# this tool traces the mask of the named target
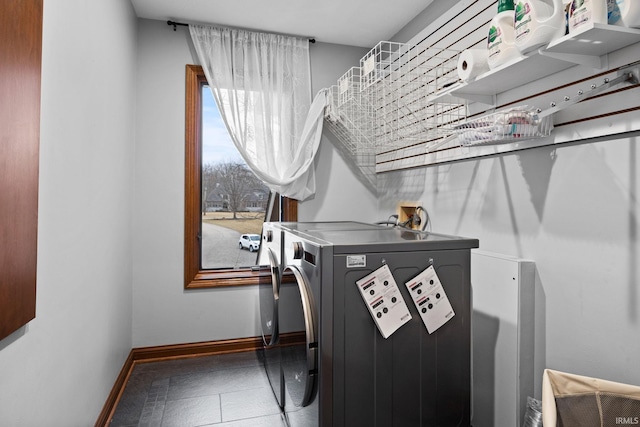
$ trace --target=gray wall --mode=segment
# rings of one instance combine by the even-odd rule
[[[37,317],[24,328],[0,342],[0,424],[14,426],[87,426],[94,422],[131,347],[257,336],[255,288],[240,288],[183,292],[182,285],[184,126],[184,64],[194,63],[183,28],[175,32],[163,22],[137,21],[128,2],[66,0],[52,5],[45,1],[44,25]],[[541,357],[536,360],[537,374],[545,367],[639,384],[640,324],[638,278],[638,160],[637,137],[550,148],[539,148],[502,156],[380,175],[380,200],[361,185],[325,134],[316,163],[317,196],[299,205],[300,220],[358,219],[373,222],[395,212],[397,200],[421,200],[432,216],[434,231],[480,238],[481,249],[533,259],[537,267],[536,345]],[[320,43],[311,47],[314,91],[329,85],[360,59],[364,50]],[[429,14],[422,14],[399,36],[407,40],[427,24]]]
[[[379,175],[380,188],[380,212],[393,210],[398,199],[421,200],[431,215],[433,231],[479,238],[481,249],[535,260],[537,269],[536,310],[536,395],[540,398],[542,369],[548,368],[640,385],[640,371],[637,367],[640,353],[640,255],[638,239],[640,175],[638,171],[640,153],[637,147],[638,137],[632,135],[622,138],[604,138],[598,142],[538,148],[494,157]],[[430,7],[394,38],[406,42],[428,25],[437,13],[429,13]],[[435,0],[432,11],[440,7],[444,0]]]
[[[184,107],[185,65],[198,63],[192,52],[188,31],[180,26],[176,32],[163,21],[139,20],[136,154],[135,159],[133,328],[133,346],[138,347],[259,336],[256,287],[243,287],[190,291],[183,291],[184,169]],[[356,217],[361,206],[368,212],[374,211],[377,199],[362,187],[324,136],[316,164],[317,196],[299,205],[299,220],[315,220]],[[317,43],[310,45],[313,88],[314,92],[335,82],[350,67],[356,64],[365,51],[338,45]]]
[[[638,190],[640,182],[637,166],[640,160],[636,137],[571,146],[538,148],[508,155],[402,172],[382,174],[384,193],[380,201],[380,210],[391,209],[397,197],[421,200],[431,215],[433,231],[479,238],[481,249],[530,259],[536,262],[538,286],[536,290],[536,353],[541,355],[536,362],[536,392],[540,398],[541,371],[544,367],[640,385],[640,371],[636,368],[640,348],[640,312],[638,229]]]
[[[131,228],[134,131],[135,127],[136,19],[130,2],[105,0],[64,0],[44,3],[42,79],[38,257],[36,318],[25,327],[0,342],[0,425],[14,427],[53,426],[68,427],[93,425],[131,348],[132,308],[131,297],[132,275]]]
[[[349,162],[343,158],[341,152],[337,150],[334,144],[339,143],[333,135],[325,128],[315,163],[316,181],[317,190],[315,196],[299,204],[299,221],[326,221],[353,220],[371,222],[387,218],[379,219],[377,215],[377,194],[374,194],[361,183],[351,169]],[[327,88],[337,84],[337,79],[343,75],[349,68],[359,65],[359,60],[367,53],[369,49],[358,48],[324,43],[317,43],[310,46],[312,73],[312,89],[314,93],[323,88]]]

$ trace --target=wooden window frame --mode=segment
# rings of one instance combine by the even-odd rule
[[[270,279],[270,270],[266,268],[253,267],[239,268],[201,269],[201,246],[200,242],[201,228],[201,179],[202,157],[202,101],[201,92],[202,86],[208,84],[202,67],[197,65],[186,65],[185,119],[185,205],[184,256],[184,289],[197,289],[233,286],[256,285]],[[289,198],[284,198],[282,206],[282,218],[286,221],[297,221],[297,201]]]

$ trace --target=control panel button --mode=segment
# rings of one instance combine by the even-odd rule
[[[302,259],[304,255],[304,250],[302,242],[293,242],[293,258],[297,260]]]

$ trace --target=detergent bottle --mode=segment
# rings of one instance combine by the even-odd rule
[[[521,56],[519,51],[515,45],[514,16],[514,4],[513,0],[499,0],[498,5],[498,14],[492,19],[489,30],[487,40],[487,46],[488,54],[487,61],[490,68],[492,69]]]
[[[640,27],[640,1],[636,0],[607,0],[608,20],[608,24],[630,27]]]
[[[573,0],[570,7],[569,16],[569,33],[574,32],[580,29],[585,25],[591,25],[595,23],[604,24],[608,24],[607,9],[607,0]]]
[[[515,7],[514,25],[515,33],[515,44],[521,53],[526,53],[549,43],[556,38],[562,37],[565,33],[565,16],[563,2],[562,0],[516,0]]]

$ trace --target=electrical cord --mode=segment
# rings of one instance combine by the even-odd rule
[[[388,225],[397,226],[398,224],[398,215],[392,215],[385,221],[376,222],[376,224],[381,225]],[[390,221],[393,217],[394,221]]]
[[[397,224],[397,222],[389,221],[380,221],[375,223],[375,224],[380,225],[385,225],[396,226]]]
[[[412,229],[413,224],[414,225],[418,226],[422,225],[423,226],[419,229],[424,232],[429,225],[430,227],[430,217],[428,212],[425,208],[421,206],[417,206],[415,209],[415,213],[409,216],[407,220],[403,222],[399,222],[398,215],[392,215],[385,221],[380,221],[375,224],[382,225],[386,225],[404,228],[408,229]],[[421,217],[424,216],[424,219]]]
[[[409,218],[405,221],[401,223],[398,224],[399,226],[404,228],[411,229],[411,224],[412,224],[414,219],[413,216],[409,216]]]
[[[421,231],[425,231],[428,225],[430,225],[430,218],[429,214],[427,210],[421,206],[417,206],[419,207],[416,207],[416,213],[423,212],[425,217],[424,221],[422,225]],[[420,221],[421,223],[422,221],[421,215],[418,214],[419,221],[416,222],[417,225],[420,225]]]
[[[411,229],[410,223],[411,224],[412,224],[413,218],[413,216],[409,217],[406,221],[402,222],[399,222],[398,217],[398,215],[391,215],[386,221],[382,221],[376,222],[376,224],[381,225],[389,225],[391,226],[404,228]]]

